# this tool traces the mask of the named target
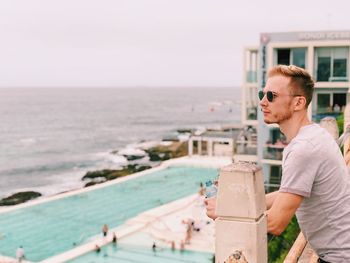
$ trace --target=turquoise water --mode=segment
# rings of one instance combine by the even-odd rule
[[[64,198],[9,212],[0,214],[0,254],[14,257],[16,248],[21,245],[23,246],[28,260],[33,261],[39,261],[71,249],[74,245],[86,242],[88,238],[101,233],[102,224],[107,224],[112,228],[123,224],[126,220],[135,216],[139,213],[186,196],[195,193],[198,189],[199,183],[216,177],[218,171],[214,169],[183,167],[173,167],[167,169],[151,173],[147,175],[110,186]]]
[[[181,252],[177,250],[173,251],[170,249],[159,249],[154,253],[151,248],[147,249],[143,247],[120,245],[108,245],[107,247],[102,247],[100,253],[92,252],[85,255],[69,262],[72,263],[94,263],[98,262],[105,263],[143,263],[147,262],[156,263],[174,263],[178,262],[193,263],[211,263],[213,255],[210,253],[206,253],[189,251],[185,251]]]

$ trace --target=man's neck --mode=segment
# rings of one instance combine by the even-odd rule
[[[300,115],[294,115],[292,118],[281,123],[279,125],[281,131],[286,137],[288,142],[290,142],[298,133],[301,127],[311,124],[310,120],[308,119],[307,114],[302,114]]]

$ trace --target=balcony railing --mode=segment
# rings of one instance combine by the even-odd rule
[[[236,144],[236,154],[245,155],[257,155],[257,145],[254,143],[247,141],[237,141]]]
[[[282,155],[283,151],[286,146],[287,145],[281,144],[267,144],[263,149],[263,157],[264,159],[277,160],[282,160]]]
[[[257,81],[257,71],[254,71],[250,70],[246,72],[246,81],[249,83],[256,83]]]
[[[257,107],[249,107],[246,109],[247,113],[247,120],[257,120]]]

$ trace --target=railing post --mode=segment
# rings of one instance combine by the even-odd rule
[[[346,105],[344,112],[344,132],[345,132],[348,126],[349,124],[350,126],[350,95],[348,92],[347,99],[349,101]],[[343,152],[347,166],[350,167],[350,139],[348,138],[345,142],[344,140],[344,145]]]
[[[219,181],[219,186],[217,198],[216,213],[218,217],[215,221],[216,239],[215,243],[216,257],[216,263],[242,262],[257,263],[267,263],[267,221],[264,213],[266,209],[265,193],[261,168],[251,163],[239,162],[222,168],[220,172]]]

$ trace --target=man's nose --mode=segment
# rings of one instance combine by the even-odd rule
[[[268,102],[266,96],[266,95],[260,100],[259,104],[261,107],[266,106]]]

